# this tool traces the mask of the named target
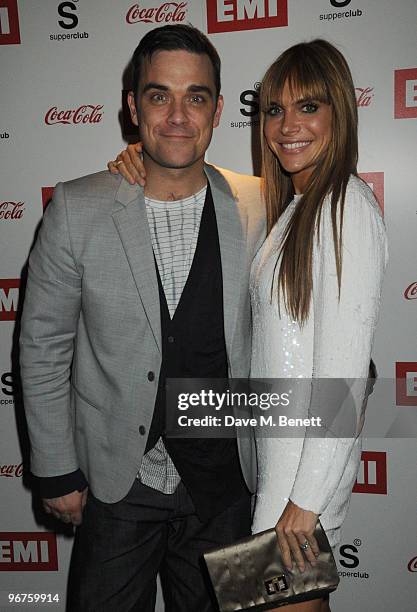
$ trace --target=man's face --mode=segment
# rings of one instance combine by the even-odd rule
[[[156,52],[149,61],[144,62],[137,95],[137,110],[135,104],[134,95],[130,91],[128,100],[133,123],[138,125],[145,156],[160,166],[173,169],[188,168],[202,161],[211,140],[213,128],[218,126],[223,104],[222,96],[216,101],[213,68],[208,56],[181,50]]]

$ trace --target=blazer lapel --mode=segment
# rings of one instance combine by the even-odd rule
[[[231,354],[236,323],[239,312],[239,303],[242,290],[243,274],[246,264],[246,232],[247,218],[237,207],[238,196],[237,191],[230,185],[219,171],[211,165],[205,164],[205,172],[210,184],[216,216],[222,264],[223,284],[224,324],[226,344],[228,355]]]
[[[126,254],[133,277],[150,326],[160,353],[161,351],[161,330],[159,292],[152,246],[144,198],[143,189],[137,186],[131,186],[126,181],[122,180],[115,198],[117,203],[122,204],[112,215],[116,227]]]

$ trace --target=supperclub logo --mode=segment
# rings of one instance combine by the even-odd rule
[[[417,362],[396,362],[396,406],[417,406]]]
[[[86,104],[73,109],[60,109],[56,106],[51,107],[46,113],[44,119],[46,125],[54,125],[58,124],[71,125],[92,125],[100,123],[103,117],[103,105],[98,105]]]
[[[18,464],[0,464],[0,477],[9,478],[21,478],[23,475],[23,463]]]
[[[24,202],[20,201],[4,201],[0,203],[0,220],[12,221],[16,221],[21,219],[25,210]]]
[[[341,578],[368,579],[370,576],[368,572],[359,569],[360,561],[360,549],[363,544],[362,538],[354,538],[353,542],[342,544],[339,548],[339,554],[338,563],[343,569],[338,571]]]
[[[404,294],[404,298],[408,300],[412,300],[417,299],[417,282],[413,282],[405,289]]]
[[[382,213],[384,213],[384,172],[368,172],[366,173],[359,173],[360,178],[366,182],[369,186],[373,192],[378,203],[381,209]]]
[[[0,0],[0,45],[21,44],[20,34],[18,10],[17,0]]]
[[[0,532],[0,571],[58,571],[58,561],[56,535],[55,533],[39,532]]]
[[[19,295],[20,279],[0,279],[0,321],[15,321],[18,305]]]
[[[10,405],[14,404],[14,396],[17,392],[17,386],[14,381],[12,372],[4,372],[1,376],[0,380],[1,382],[0,389],[1,393],[6,397],[0,397],[0,405]]]
[[[380,494],[385,495],[387,494],[387,456],[386,452],[374,451],[362,451],[361,457],[361,461],[356,482],[353,488],[354,493]]]
[[[417,68],[409,68],[407,69],[399,69],[394,71],[394,118],[396,119],[417,118]]]
[[[89,38],[89,32],[69,32],[78,27],[79,22],[78,9],[81,2],[78,0],[74,0],[70,1],[66,0],[67,1],[60,2],[57,7],[57,24],[61,29],[61,33],[51,33],[49,36],[50,40],[57,41],[74,40],[85,39]]]
[[[5,131],[1,133],[0,134],[0,139],[3,140],[3,139],[6,140],[10,138],[10,134],[6,131]]]
[[[343,19],[348,19],[354,17],[359,17],[363,16],[364,12],[362,9],[357,8],[353,9],[349,7],[352,1],[353,0],[329,0],[331,6],[339,10],[332,12],[324,13],[319,15],[319,19],[322,20],[334,22]]]
[[[135,24],[140,22],[144,23],[173,24],[179,23],[184,21],[186,17],[188,8],[188,2],[165,2],[156,7],[144,7],[137,3],[131,6],[127,12],[126,17],[126,22],[129,24]]]
[[[206,4],[207,10],[207,23],[208,33],[218,33],[234,31],[283,27],[288,26],[288,13],[287,0],[207,0]]]
[[[417,556],[410,560],[407,566],[409,572],[413,572],[411,573],[417,572]]]

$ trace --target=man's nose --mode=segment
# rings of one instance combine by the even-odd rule
[[[188,120],[184,101],[180,100],[173,100],[171,104],[168,120],[171,124],[176,125],[181,125],[187,122]]]

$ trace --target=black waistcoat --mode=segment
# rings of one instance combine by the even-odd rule
[[[164,292],[156,263],[160,300],[162,343],[162,363],[153,418],[145,452],[154,446],[159,437],[164,435],[165,419],[165,378],[227,378],[228,372],[224,329],[221,257],[215,212],[211,192],[208,185],[194,258],[187,281],[172,320],[170,316]],[[241,471],[235,439],[183,439],[164,437],[164,444],[181,478],[193,500],[197,513],[202,520],[206,520],[228,507],[247,491]]]

